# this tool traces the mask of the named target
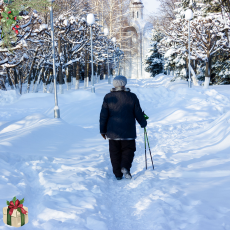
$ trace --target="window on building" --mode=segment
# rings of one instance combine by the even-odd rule
[[[137,19],[139,16],[138,11],[137,13]]]
[[[133,12],[133,19],[134,17],[134,10]]]

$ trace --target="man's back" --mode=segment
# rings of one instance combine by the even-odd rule
[[[136,125],[135,118],[142,127],[146,127],[147,123],[144,117],[144,114],[141,109],[137,96],[133,93],[131,93],[129,89],[122,88],[120,89],[114,89],[106,95],[104,99],[100,116],[100,132],[105,134],[110,139],[118,140],[118,139],[122,140],[135,139],[136,137]]]

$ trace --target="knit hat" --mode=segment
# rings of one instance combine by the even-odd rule
[[[113,85],[115,88],[118,87],[124,87],[127,83],[127,78],[124,76],[119,76],[121,75],[117,76],[116,76],[113,81]]]

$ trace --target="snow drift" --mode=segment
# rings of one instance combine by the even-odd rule
[[[141,106],[149,117],[147,129],[155,166],[155,171],[151,167],[150,157],[148,160],[148,170],[145,170],[143,130],[137,124],[137,149],[131,172],[134,179],[128,180],[116,181],[112,172],[107,142],[100,136],[98,122],[103,96],[110,91],[111,85],[104,81],[96,86],[96,95],[92,94],[89,89],[84,92],[82,84],[79,91],[69,91],[63,95],[59,95],[59,102],[61,114],[61,119],[57,120],[53,119],[54,98],[52,94],[32,94],[24,95],[18,100],[12,100],[13,104],[0,104],[0,207],[6,206],[6,201],[16,196],[20,198],[25,198],[25,204],[29,209],[29,223],[22,228],[27,229],[52,229],[103,230],[129,230],[133,229],[144,230],[192,230],[208,230],[230,229],[230,210],[229,191],[230,159],[229,155],[230,147],[230,86],[214,86],[207,90],[200,87],[187,88],[187,82],[183,81],[170,82],[171,77],[160,75],[153,79],[135,80],[129,80],[127,86],[139,97]],[[1,220],[0,229],[9,229]],[[2,218],[2,209],[0,209],[0,218]]]

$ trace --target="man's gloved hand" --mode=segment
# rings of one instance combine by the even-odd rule
[[[147,121],[149,118],[144,112],[144,116]]]
[[[101,135],[106,141],[106,134],[101,134]]]

